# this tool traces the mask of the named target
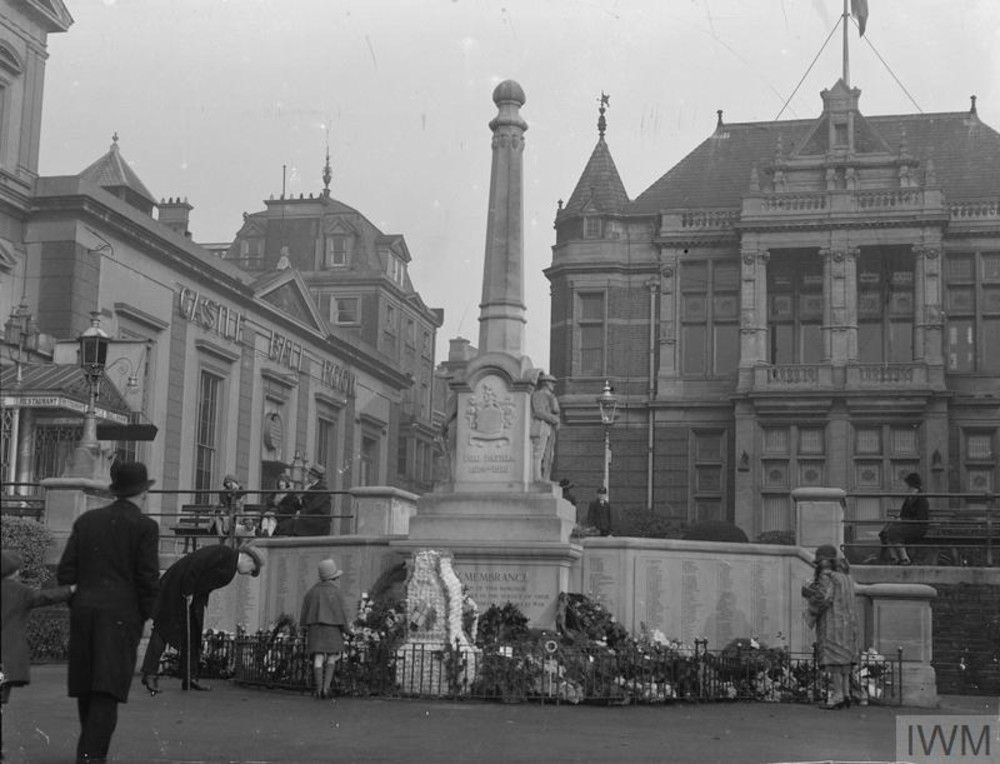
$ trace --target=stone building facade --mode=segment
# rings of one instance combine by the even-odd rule
[[[552,262],[546,273],[552,287],[551,358],[566,422],[560,434],[556,471],[584,488],[600,485],[604,438],[595,398],[609,379],[619,400],[619,418],[612,428],[611,495],[622,516],[645,510],[679,522],[732,520],[751,536],[793,528],[791,490],[804,486],[838,486],[854,492],[903,491],[903,475],[917,470],[930,491],[996,491],[1000,480],[1000,167],[1000,133],[980,121],[975,108],[953,113],[865,116],[860,109],[860,92],[840,80],[822,94],[822,111],[816,119],[727,125],[720,114],[715,132],[634,200],[628,197],[605,138],[603,108],[597,144],[569,200],[557,210]],[[882,500],[870,496],[851,503],[851,520],[884,518]]]
[[[329,197],[329,174],[316,198],[266,202],[267,212],[247,216],[235,243],[199,246],[188,229],[191,204],[179,197],[157,200],[124,157],[116,134],[109,150],[76,176],[36,177],[46,34],[66,30],[73,21],[60,2],[6,4],[0,12],[0,174],[0,312],[5,317],[2,353],[2,426],[0,475],[8,488],[62,475],[79,440],[90,390],[77,361],[76,338],[96,319],[112,341],[96,401],[97,433],[104,447],[147,462],[159,489],[188,492],[156,500],[165,516],[196,498],[192,491],[215,492],[228,472],[252,489],[270,489],[279,474],[289,473],[300,485],[310,462],[325,465],[331,491],[378,484],[421,492],[431,486],[433,355],[442,312],[425,306],[405,271],[410,255],[402,235],[383,235],[361,214]]]

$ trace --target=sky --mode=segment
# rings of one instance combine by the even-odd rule
[[[389,234],[404,234],[411,254],[410,276],[426,304],[446,311],[438,339],[438,361],[447,356],[448,340],[460,335],[477,344],[491,155],[489,122],[496,114],[491,91],[504,79],[518,80],[525,92],[524,210],[526,351],[536,366],[549,366],[549,288],[542,270],[550,264],[557,203],[569,197],[597,141],[598,102],[602,91],[610,95],[606,138],[630,198],[635,198],[713,132],[719,108],[728,123],[813,118],[821,112],[820,90],[831,87],[842,74],[842,38],[837,25],[842,0],[64,0],[75,21],[67,33],[49,37],[40,164],[41,175],[75,175],[107,151],[117,131],[122,154],[156,198],[186,197],[192,206],[190,228],[195,242],[231,242],[242,222],[242,213],[264,210],[263,200],[281,193],[284,165],[287,193],[319,193],[328,141],[333,171],[331,194]],[[981,120],[1000,130],[1000,1],[870,0],[865,38],[851,25],[850,83],[862,90],[860,109],[865,115],[967,111],[974,93]]]

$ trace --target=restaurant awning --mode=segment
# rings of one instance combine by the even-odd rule
[[[89,396],[89,385],[80,366],[64,364],[45,364],[23,368],[20,381],[18,381],[16,367],[6,367],[0,375],[0,385],[3,407],[8,408],[52,409],[74,412],[82,415],[86,412]],[[119,425],[128,425],[135,422],[136,415],[110,378],[104,376],[99,386],[99,393],[94,407],[99,424],[101,420]]]

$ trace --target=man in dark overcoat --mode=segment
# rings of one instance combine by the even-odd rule
[[[77,762],[105,761],[117,721],[118,705],[127,701],[144,623],[151,615],[156,596],[159,574],[158,541],[158,523],[142,514],[147,490],[155,481],[148,478],[146,465],[136,462],[117,465],[109,491],[118,498],[112,504],[85,512],[75,522],[57,569],[59,585],[77,585],[71,602],[68,679],[68,695],[77,699],[81,731],[77,746]]]
[[[324,536],[330,534],[332,509],[331,497],[329,493],[323,493],[329,490],[325,480],[326,470],[322,465],[314,464],[309,468],[308,477],[310,482],[307,488],[310,493],[304,493],[301,498],[302,506],[295,520],[292,535],[297,536]]]
[[[168,644],[178,648],[183,690],[208,691],[209,687],[196,681],[201,649],[204,615],[210,593],[227,585],[239,574],[257,576],[265,561],[259,549],[248,544],[237,550],[227,545],[208,545],[184,556],[168,568],[162,577],[153,613],[153,627],[142,666],[142,683],[153,696],[159,692],[158,672],[161,655]]]
[[[606,488],[602,486],[597,489],[596,497],[590,504],[588,508],[588,524],[596,528],[601,536],[607,536],[611,535],[612,520],[611,513],[611,506],[608,500],[608,493]]]

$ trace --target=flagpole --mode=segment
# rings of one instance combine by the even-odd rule
[[[848,24],[849,8],[849,0],[844,0],[843,5],[843,13],[842,17],[843,31],[843,79],[846,86],[850,87],[849,50]]]

